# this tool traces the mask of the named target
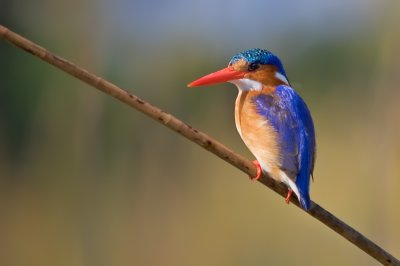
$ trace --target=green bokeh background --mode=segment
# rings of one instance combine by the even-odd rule
[[[331,265],[377,265],[374,260],[327,228],[261,185],[249,181],[243,173],[176,134],[121,103],[0,40],[0,265]],[[1,0],[0,5],[0,23],[173,114],[195,127],[209,134],[250,159],[251,155],[239,138],[234,125],[233,108],[236,90],[231,84],[187,90],[186,84],[202,75],[223,67],[234,53],[253,47],[269,48],[280,56],[292,83],[309,105],[316,125],[318,149],[314,183],[311,188],[311,198],[394,254],[400,257],[400,80],[400,4],[395,1],[351,1],[339,3],[332,1],[319,2],[310,0],[291,3],[272,1],[153,1],[49,1]]]

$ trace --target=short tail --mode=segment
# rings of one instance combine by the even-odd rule
[[[306,191],[305,191],[297,184],[291,183],[289,187],[293,190],[299,201],[301,208],[302,208],[307,211],[308,210],[310,209],[311,202],[308,190]]]
[[[310,198],[309,193],[302,193],[302,191],[299,191],[299,201],[302,208],[307,211],[310,209],[310,205],[311,201]]]
[[[282,182],[286,184],[288,188],[292,190],[297,197],[300,203],[302,209],[306,210],[306,211],[310,209],[311,202],[309,194],[309,177],[304,178],[300,175],[298,175],[295,182],[292,180],[282,171],[281,174]]]
[[[299,200],[301,207],[306,211],[310,209],[311,202],[309,192],[309,188],[310,176],[308,172],[304,173],[305,172],[300,172],[296,179],[296,186],[298,191],[297,196]]]

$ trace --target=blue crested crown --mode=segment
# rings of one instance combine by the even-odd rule
[[[250,49],[237,54],[232,57],[229,63],[230,64],[231,64],[241,59],[243,59],[249,63],[259,63],[265,65],[273,65],[277,67],[280,74],[284,75],[286,78],[286,74],[282,64],[279,58],[269,51],[264,49],[254,48],[256,49]]]

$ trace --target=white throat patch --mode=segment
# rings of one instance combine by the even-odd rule
[[[262,90],[263,86],[263,84],[257,81],[246,78],[241,78],[243,79],[239,79],[228,81],[231,83],[237,86],[238,89],[242,91],[256,90],[258,91]],[[278,72],[275,72],[275,77],[286,84],[287,85],[289,85],[289,82],[285,76],[285,75],[282,74]]]
[[[255,90],[262,90],[263,86],[262,83],[261,83],[257,81],[245,78],[240,79],[228,81],[231,83],[236,85],[238,89],[242,91]]]

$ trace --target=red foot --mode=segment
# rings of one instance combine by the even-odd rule
[[[290,202],[290,198],[293,192],[291,189],[288,189],[288,191],[287,195],[285,199],[285,201],[288,205]]]
[[[261,177],[262,171],[261,167],[258,161],[256,160],[254,160],[253,163],[256,167],[257,168],[257,172],[255,177],[252,177],[250,176],[251,181],[252,180],[257,180]]]

